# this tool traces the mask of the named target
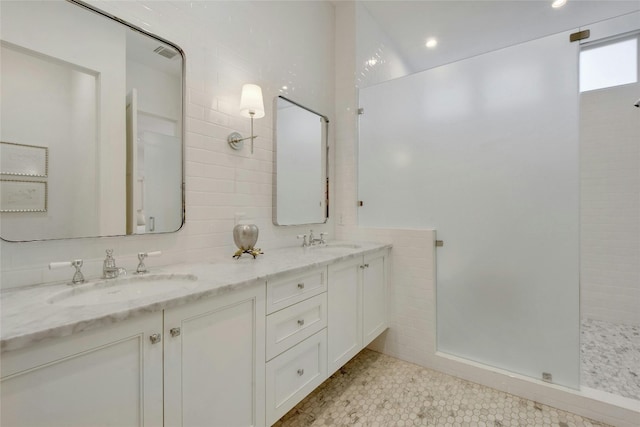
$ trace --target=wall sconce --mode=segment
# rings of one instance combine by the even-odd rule
[[[244,140],[251,139],[251,152],[253,155],[254,149],[254,140],[258,135],[254,135],[253,122],[254,118],[261,118],[265,116],[265,112],[263,103],[262,92],[260,86],[253,84],[244,84],[242,90],[240,108],[240,113],[243,117],[247,117],[251,119],[251,136],[249,137],[243,138],[241,134],[237,132],[234,132],[229,135],[227,139],[228,143],[232,149],[237,150],[242,149]]]

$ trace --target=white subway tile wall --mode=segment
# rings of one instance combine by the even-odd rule
[[[81,258],[85,260],[83,270],[88,277],[100,276],[105,249],[113,248],[117,264],[131,270],[137,265],[136,252],[162,250],[164,255],[147,261],[150,267],[190,261],[201,261],[230,257],[235,251],[232,234],[236,213],[242,212],[260,227],[259,247],[272,248],[296,245],[295,235],[309,230],[310,226],[276,227],[272,223],[273,125],[273,98],[283,95],[326,115],[334,122],[334,7],[330,2],[318,1],[307,2],[159,1],[119,1],[97,0],[88,2],[96,7],[177,44],[184,50],[186,57],[186,115],[185,119],[186,193],[186,224],[179,232],[161,235],[79,239],[23,243],[1,242],[2,289],[71,279],[72,269],[48,271],[48,262]],[[233,151],[227,145],[226,136],[233,131],[249,134],[250,122],[238,114],[241,86],[249,82],[258,83],[263,89],[266,117],[255,121],[255,154],[250,156],[249,150]],[[333,232],[332,220],[324,225],[313,226],[315,232]],[[331,128],[329,144],[333,145],[333,132]]]
[[[640,176],[638,172],[640,168],[640,111],[632,106],[640,90],[640,83],[626,85],[582,93],[580,130],[581,138],[580,158],[581,180],[581,318],[630,325],[640,326]]]

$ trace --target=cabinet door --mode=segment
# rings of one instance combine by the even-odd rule
[[[318,386],[327,378],[326,339],[326,329],[323,329],[270,361],[266,365],[266,376],[267,398],[266,409],[267,425],[271,425],[275,422]]]
[[[265,394],[265,343],[264,339],[265,317],[265,284],[261,283],[246,289],[215,297],[165,311],[165,426],[210,426],[214,427],[257,426],[264,425]]]
[[[363,306],[363,331],[364,339],[363,346],[366,346],[385,330],[388,326],[387,313],[387,281],[386,260],[387,250],[364,256],[363,283],[363,292],[362,296]]]
[[[68,337],[52,339],[21,350],[5,352],[2,356],[1,402],[2,406],[1,425],[14,427],[21,426],[35,427],[40,426],[161,426],[163,422],[162,343],[152,344],[149,338],[152,334],[162,334],[162,313],[158,312],[94,330],[78,333]]]
[[[361,277],[362,257],[356,259],[329,266],[328,277],[328,375],[332,374],[359,352],[362,348],[361,297]]]

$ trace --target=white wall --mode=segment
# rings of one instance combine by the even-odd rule
[[[358,30],[356,34],[356,42],[357,48],[355,53],[357,66],[356,79],[357,86],[361,88],[373,85],[381,82],[408,75],[419,70],[413,70],[402,56],[392,40],[375,20],[364,5],[358,2],[356,6],[356,26]]]
[[[2,61],[1,102],[1,139],[5,142],[48,147],[48,177],[3,176],[2,179],[25,180],[47,183],[48,189],[47,212],[19,213],[0,213],[3,229],[3,237],[12,240],[28,240],[54,232],[58,235],[89,235],[98,231],[97,177],[95,172],[98,168],[96,136],[97,76],[47,57],[23,49],[2,45],[1,50]],[[74,175],[67,172],[73,168],[84,176],[84,180],[74,180]],[[73,185],[74,192],[63,192],[59,190]],[[38,120],[39,126],[33,126],[34,120]]]
[[[101,273],[105,248],[114,248],[118,265],[130,269],[137,265],[136,252],[162,250],[164,255],[149,262],[150,267],[187,261],[229,259],[235,251],[232,235],[235,212],[245,212],[260,228],[259,246],[267,253],[270,248],[298,245],[295,235],[308,231],[308,227],[277,227],[272,224],[272,196],[271,183],[273,167],[272,138],[273,127],[272,100],[278,93],[332,118],[334,113],[334,8],[330,2],[204,2],[92,1],[91,4],[175,43],[185,51],[187,64],[186,86],[186,224],[179,232],[163,235],[102,238],[25,243],[0,242],[3,288],[70,279],[71,269],[48,271],[48,262],[84,258],[87,277],[98,277]],[[246,135],[249,130],[249,120],[239,116],[238,107],[242,83],[255,82],[262,86],[267,116],[256,121],[256,153],[252,157],[247,150],[236,152],[227,147],[226,137],[234,130]],[[313,227],[315,232],[332,232],[332,221],[325,225]],[[288,86],[286,93],[279,90],[284,85]]]
[[[581,317],[617,323],[640,325],[640,174],[640,109],[632,107],[640,95],[640,83],[581,93],[580,101],[581,117],[580,123],[581,193]]]
[[[97,219],[100,231],[107,236],[124,229],[125,217],[120,214],[125,207],[118,200],[124,201],[125,183],[124,170],[120,175],[115,168],[124,162],[124,146],[113,142],[124,138],[125,122],[122,113],[120,94],[124,93],[125,83],[123,76],[125,64],[125,31],[118,25],[95,17],[83,21],[79,20],[86,12],[70,4],[49,2],[2,2],[2,39],[24,52],[70,70],[76,74],[73,90],[66,93],[55,88],[58,84],[32,76],[22,76],[34,81],[30,93],[37,99],[15,98],[17,109],[11,110],[3,104],[3,140],[35,145],[48,145],[47,141],[53,142],[49,154],[51,177],[48,190],[51,197],[52,213],[30,218],[32,226],[55,232],[44,235],[65,235],[60,231],[61,217],[66,214],[70,225],[74,219],[89,215]],[[76,177],[66,174],[67,170],[80,163],[75,156],[80,153],[69,149],[65,139],[72,139],[76,145],[92,144],[94,153],[100,153],[99,161],[86,148],[82,148],[83,154],[91,156],[89,165],[84,165],[94,176],[98,184],[97,188],[78,188],[76,193],[63,198],[55,198],[62,189],[75,184]],[[91,101],[79,90],[80,74],[93,78],[98,92]],[[102,194],[94,200],[110,200],[108,204],[90,203],[94,208],[88,211],[81,206],[74,206],[76,197],[93,198],[96,193]],[[97,135],[92,134],[87,119],[95,122],[96,108],[99,115],[108,118],[109,126],[99,126]],[[74,31],[59,31],[60,25],[80,31],[91,31],[93,36],[79,41]],[[38,90],[58,90],[58,100],[43,99]],[[93,103],[93,117],[88,117],[92,111],[77,104],[80,99]],[[65,116],[58,101],[67,106],[71,114]],[[89,225],[81,218],[80,231]],[[54,88],[42,89],[49,82]],[[13,76],[19,84],[20,74]],[[36,237],[28,232],[26,239]],[[71,50],[64,46],[75,46]]]

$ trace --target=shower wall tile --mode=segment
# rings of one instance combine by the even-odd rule
[[[581,182],[581,318],[631,325],[640,325],[640,176],[640,129],[638,125],[638,111],[633,106],[629,94],[640,92],[640,84],[636,84],[583,93],[581,97],[581,150],[580,154]]]
[[[308,227],[277,227],[272,224],[271,214],[273,159],[273,97],[283,95],[326,115],[335,123],[334,82],[334,5],[329,1],[307,2],[245,2],[121,1],[89,0],[90,4],[176,43],[184,50],[186,57],[186,116],[185,120],[186,168],[186,225],[176,233],[153,236],[137,236],[22,243],[0,242],[0,254],[2,267],[1,288],[7,288],[69,279],[72,271],[46,269],[49,262],[81,258],[85,260],[84,273],[90,278],[100,276],[105,248],[112,248],[119,265],[131,270],[137,265],[136,252],[162,250],[164,255],[148,260],[151,267],[183,262],[226,258],[236,250],[231,234],[237,212],[242,212],[260,227],[260,248],[270,248],[297,245],[296,235],[308,231]],[[266,116],[255,121],[256,145],[255,155],[250,155],[247,145],[243,151],[231,151],[226,141],[228,134],[236,130],[246,136],[250,128],[249,120],[238,115],[238,107],[242,83],[256,82],[263,88]],[[327,224],[314,227],[314,231],[335,234],[331,218]],[[334,146],[333,127],[330,127],[330,146]],[[287,91],[280,90],[286,83]]]

